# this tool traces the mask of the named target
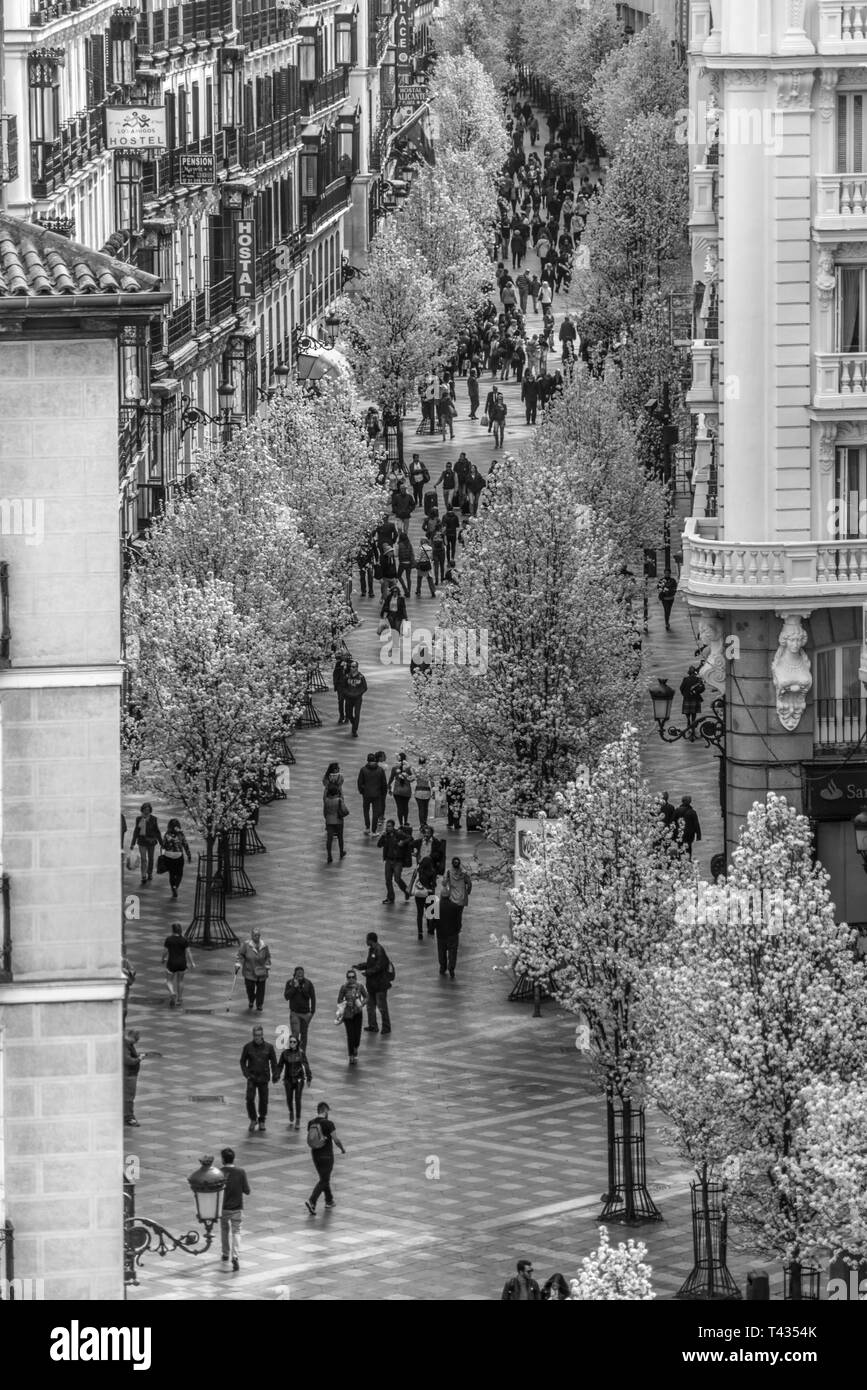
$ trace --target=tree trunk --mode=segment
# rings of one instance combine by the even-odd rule
[[[213,867],[214,835],[209,833],[206,837],[206,876],[204,888],[204,914],[202,945],[207,950],[212,944],[211,937],[212,889]]]
[[[624,1220],[628,1225],[636,1220],[635,1201],[635,1181],[633,1169],[632,1140],[632,1108],[630,1099],[625,1099],[622,1106],[623,1180]]]
[[[798,1261],[792,1261],[789,1266],[789,1301],[802,1301],[802,1264]]]

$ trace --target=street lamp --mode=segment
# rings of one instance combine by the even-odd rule
[[[333,349],[342,321],[339,315],[332,312],[325,318],[324,323],[329,335],[329,344]]]
[[[716,748],[719,756],[719,795],[724,837],[726,833],[727,813],[727,769],[725,703],[724,695],[712,700],[710,713],[698,716],[684,728],[679,728],[671,724],[671,710],[675,692],[665,678],[658,678],[654,685],[648,687],[653,709],[653,715],[660,738],[667,743],[673,743],[686,738],[693,742],[697,733],[708,747]]]
[[[187,1180],[195,1198],[197,1219],[204,1228],[204,1242],[200,1231],[191,1229],[181,1236],[175,1236],[162,1226],[148,1218],[135,1216],[135,1195],[134,1184],[127,1180],[124,1185],[126,1212],[124,1227],[126,1282],[137,1285],[136,1270],[146,1252],[155,1252],[162,1257],[176,1249],[195,1256],[206,1253],[213,1242],[215,1227],[219,1219],[223,1191],[226,1185],[226,1177],[223,1171],[215,1166],[213,1155],[206,1155],[200,1161],[200,1166]]]
[[[323,355],[325,349],[324,345],[311,335],[304,335],[299,341],[299,350],[297,360],[297,369],[298,379],[303,382],[316,382],[324,378],[328,371],[329,363]]]
[[[867,805],[865,805],[855,817],[852,822],[857,851],[861,857],[865,872],[867,872]]]
[[[274,370],[273,374],[277,381],[278,386],[284,386],[291,377],[291,368],[285,364],[279,364]]]
[[[181,395],[183,408],[180,421],[180,440],[183,440],[187,430],[203,422],[222,426],[224,444],[229,442],[234,421],[232,417],[235,398],[235,386],[231,380],[225,378],[218,384],[217,393],[220,413],[216,416],[210,414],[200,407],[192,404],[189,396]]]

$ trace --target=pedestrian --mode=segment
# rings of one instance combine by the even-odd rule
[[[418,811],[418,819],[420,827],[427,825],[430,802],[434,795],[434,787],[427,766],[427,759],[425,755],[420,755],[418,761],[418,768],[415,780],[414,794]]]
[[[662,577],[659,581],[657,586],[658,596],[664,612],[665,626],[666,631],[670,631],[670,617],[678,586],[677,581],[673,576],[670,569],[666,568]]]
[[[666,791],[662,795],[659,811],[666,829],[672,826],[676,819],[676,809],[670,801],[668,792]]]
[[[123,1023],[125,1026],[127,1016],[130,992],[132,986],[135,980],[137,972],[124,952],[121,959],[121,968],[125,983],[123,1005]]]
[[[141,1067],[141,1058],[136,1046],[141,1034],[135,1029],[125,1031],[123,1047],[123,1083],[124,1105],[124,1125],[139,1127],[139,1123],[135,1116],[135,1102],[138,1078]]]
[[[521,400],[525,408],[525,416],[527,425],[536,424],[538,392],[537,380],[528,366],[524,373],[521,390]]]
[[[249,940],[240,945],[235,964],[235,973],[242,971],[250,1012],[255,1007],[257,1011],[262,1012],[267,981],[271,966],[270,948],[262,941],[260,928],[252,928]]]
[[[388,783],[388,791],[393,794],[396,806],[399,826],[408,825],[409,817],[409,804],[412,793],[412,781],[414,773],[406,758],[406,753],[399,753],[398,761],[392,768]]]
[[[435,893],[437,882],[437,873],[432,859],[428,856],[420,860],[413,872],[410,882],[410,889],[415,901],[417,916],[417,930],[418,940],[423,940],[426,909],[431,898]]]
[[[348,650],[338,651],[335,661],[332,680],[334,689],[337,695],[338,709],[338,725],[346,723],[345,697],[345,681],[351,659],[351,655]]]
[[[423,507],[424,485],[430,481],[430,474],[426,465],[421,461],[418,453],[413,453],[409,469],[409,478],[416,507]]]
[[[471,512],[473,516],[477,515],[480,496],[486,485],[485,479],[475,465],[471,464],[466,486],[468,497],[471,507]]]
[[[515,282],[515,286],[518,292],[520,309],[522,314],[526,314],[530,280],[530,277],[525,269],[522,269],[516,278]]]
[[[303,1090],[305,1082],[312,1085],[312,1075],[305,1049],[294,1034],[290,1034],[283,1049],[279,1055],[275,1080],[283,1079],[289,1116],[289,1128],[300,1129]]]
[[[535,146],[537,142],[539,134],[539,121],[534,111],[527,122],[527,127],[530,138],[531,146]]]
[[[243,1215],[243,1197],[252,1194],[245,1169],[235,1165],[235,1151],[228,1147],[221,1150],[222,1170],[226,1178],[221,1211],[221,1260],[226,1263],[231,1259],[233,1271],[238,1271],[240,1266],[241,1230]],[[208,1158],[202,1160],[202,1167],[209,1167],[212,1160]]]
[[[356,552],[356,560],[359,573],[362,597],[374,597],[374,567],[377,556],[374,533],[371,533],[359,546]]]
[[[449,868],[444,876],[442,889],[443,895],[449,900],[452,910],[457,918],[459,931],[462,925],[463,910],[468,903],[470,894],[472,890],[472,880],[470,876],[463,868],[459,857],[453,857]]]
[[[311,1216],[316,1214],[316,1203],[320,1195],[324,1195],[326,1208],[330,1209],[336,1206],[330,1183],[334,1162],[334,1144],[340,1149],[341,1154],[346,1155],[346,1150],[336,1132],[336,1127],[329,1117],[330,1108],[326,1102],[320,1102],[317,1107],[317,1117],[307,1123],[307,1141],[318,1179],[309,1199],[304,1204]]]
[[[246,1107],[249,1120],[248,1132],[265,1131],[269,1097],[269,1082],[277,1080],[277,1057],[273,1045],[265,1042],[262,1025],[256,1025],[252,1031],[252,1041],[245,1044],[240,1057],[240,1068],[246,1080]]]
[[[533,1266],[531,1261],[523,1259],[517,1262],[517,1275],[506,1281],[501,1297],[501,1301],[541,1301],[541,1293],[538,1283],[532,1278]]]
[[[166,981],[169,994],[169,1008],[181,1007],[183,996],[184,974],[188,968],[195,968],[188,944],[184,937],[182,924],[176,922],[172,924],[171,933],[164,941],[162,963],[166,969]]]
[[[417,863],[426,857],[431,857],[437,875],[445,873],[446,851],[446,840],[436,836],[430,822],[420,827],[419,838],[414,841],[414,849]]]
[[[446,431],[450,440],[454,439],[454,420],[456,411],[451,399],[448,385],[442,385],[437,403],[437,416],[443,442],[446,442]]]
[[[441,787],[445,792],[448,828],[460,829],[460,822],[465,796],[465,782],[460,776],[447,774],[441,778]]]
[[[284,990],[284,999],[289,1003],[289,1025],[292,1035],[299,1039],[302,1050],[306,1053],[309,1027],[316,1010],[316,994],[313,982],[306,977],[304,967],[299,966],[294,969],[292,977],[287,980]]]
[[[447,461],[439,477],[434,485],[435,488],[442,484],[444,508],[447,510],[452,500],[453,495],[457,488],[457,479],[452,463]]]
[[[406,533],[408,529],[409,520],[415,508],[415,503],[407,488],[406,482],[401,480],[392,494],[392,511],[400,524],[400,530]]]
[[[368,1021],[365,1032],[380,1032],[377,1023],[377,1007],[380,1013],[383,1034],[390,1034],[392,1030],[388,1002],[388,992],[394,977],[394,969],[384,948],[379,942],[377,932],[368,932],[366,938],[368,953],[366,960],[355,967],[365,975],[367,994],[366,1002]],[[410,893],[406,889],[407,901]]]
[[[430,541],[433,565],[433,580],[435,586],[441,584],[444,578],[447,549],[445,535],[442,523],[438,521],[434,528]]]
[[[387,897],[382,904],[393,904],[395,900],[394,887],[395,882],[404,894],[407,902],[410,895],[402,875],[403,861],[403,850],[397,834],[394,820],[388,819],[384,830],[376,844],[382,849]]]
[[[340,770],[339,762],[333,760],[328,766],[322,780],[323,789],[327,792],[342,791],[344,780],[343,776]]]
[[[695,665],[688,667],[688,673],[681,682],[680,691],[682,698],[682,711],[687,723],[689,741],[695,741],[697,720],[701,712],[703,695],[705,686],[698,673],[698,669]]]
[[[406,596],[409,597],[411,590],[411,582],[412,570],[415,564],[415,552],[408,534],[403,533],[398,537],[397,552],[398,569],[397,574],[398,582],[402,587]]]
[[[346,854],[343,837],[343,820],[349,814],[339,786],[333,786],[326,789],[323,798],[323,812],[326,835],[326,851],[328,864],[333,862],[332,850],[333,842],[337,840],[340,859],[344,858]]]
[[[375,753],[368,753],[365,765],[360,769],[357,780],[357,788],[362,798],[362,805],[365,833],[376,833],[384,815],[386,798],[388,791],[388,780],[384,770],[378,762]]]
[[[695,841],[700,841],[702,837],[699,819],[692,805],[692,799],[690,795],[684,795],[675,812],[675,821],[678,841],[687,847],[688,858],[692,859],[692,846]]]
[[[346,1035],[349,1065],[357,1065],[358,1051],[360,1043],[364,1007],[368,1001],[368,991],[358,982],[356,970],[351,969],[346,972],[346,982],[341,986],[338,996],[337,1014],[344,1027]]]
[[[505,422],[507,414],[507,406],[501,393],[497,391],[492,409],[494,448],[502,448],[504,442]]]
[[[416,561],[416,597],[421,597],[422,580],[426,579],[431,598],[437,596],[432,576],[433,564],[433,553],[432,546],[429,540],[423,539],[420,543]]]
[[[162,842],[161,858],[165,860],[172,897],[178,898],[178,888],[182,880],[184,867],[184,854],[188,863],[191,862],[191,851],[178,819],[174,818],[169,820]]]
[[[470,409],[469,414],[469,418],[473,420],[477,418],[480,396],[478,372],[475,367],[471,367],[467,379],[467,391]]]
[[[152,880],[154,867],[154,857],[157,844],[162,846],[163,840],[151,803],[146,802],[141,805],[140,814],[136,821],[131,840],[130,855],[137,845],[139,852],[142,885]]]
[[[362,706],[363,697],[367,691],[366,677],[360,672],[357,661],[353,660],[349,663],[349,668],[344,683],[344,694],[346,714],[346,721],[351,723],[351,733],[353,738],[357,738]]]
[[[557,1272],[547,1280],[541,1291],[541,1301],[571,1301],[571,1295],[569,1286],[562,1273]]]
[[[386,621],[393,631],[399,632],[407,618],[405,597],[396,581],[390,585],[389,591],[381,607],[380,617]]]

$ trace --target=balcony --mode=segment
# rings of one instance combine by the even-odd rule
[[[292,149],[300,138],[301,117],[299,111],[279,117],[268,124],[259,126],[253,131],[240,133],[239,149],[241,166],[245,168],[253,168],[276,158]]]
[[[38,199],[50,196],[65,184],[70,175],[104,152],[105,146],[103,109],[108,102],[106,97],[99,105],[65,123],[52,142],[30,141],[32,195]]]
[[[319,199],[309,205],[308,214],[309,219],[308,228],[311,233],[319,229],[337,210],[348,206],[351,202],[351,177],[341,176],[328,185]]]
[[[714,411],[718,406],[719,370],[719,343],[708,340],[698,340],[693,343],[691,352],[692,382],[685,401],[692,412]]]
[[[96,0],[54,0],[54,3],[45,3],[45,0],[32,0],[29,18],[30,25],[34,27],[41,27],[56,19],[79,11],[87,8]]]
[[[692,598],[709,598],[722,609],[764,609],[778,602],[800,600],[817,607],[851,606],[853,600],[860,603],[867,588],[867,540],[846,540],[829,543],[739,543],[718,540],[720,525],[716,519],[692,517],[686,523],[683,539],[683,565],[680,588]]]
[[[836,752],[854,747],[862,741],[867,733],[867,700],[861,697],[849,697],[841,699],[820,699],[815,702],[814,748],[816,752]]]
[[[275,44],[290,37],[292,33],[292,17],[290,11],[272,6],[257,8],[252,12],[244,13],[240,16],[240,43],[252,50]]]
[[[816,213],[814,223],[816,230],[832,232],[836,234],[857,233],[867,233],[867,173],[849,173],[832,175],[818,175],[816,179],[817,193]]]
[[[307,119],[329,107],[345,100],[349,89],[349,66],[342,66],[321,77],[314,82],[301,82],[302,115]]]
[[[867,406],[867,353],[825,354],[816,352],[816,387],[813,404],[815,408],[834,409],[845,409],[854,406]]]
[[[819,18],[820,22],[818,52],[822,55],[854,55],[867,52],[867,3],[842,3],[838,0],[819,0]]]
[[[693,169],[692,178],[692,207],[689,224],[691,229],[700,229],[706,237],[709,229],[714,229],[718,226],[717,203],[717,170],[706,165],[701,165]]]

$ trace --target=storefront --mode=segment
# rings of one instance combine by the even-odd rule
[[[852,822],[861,809],[867,805],[867,759],[852,760],[832,766],[826,763],[802,763],[803,806],[814,827],[816,855],[831,877],[830,887],[838,918],[867,932],[867,864],[858,851]]]

